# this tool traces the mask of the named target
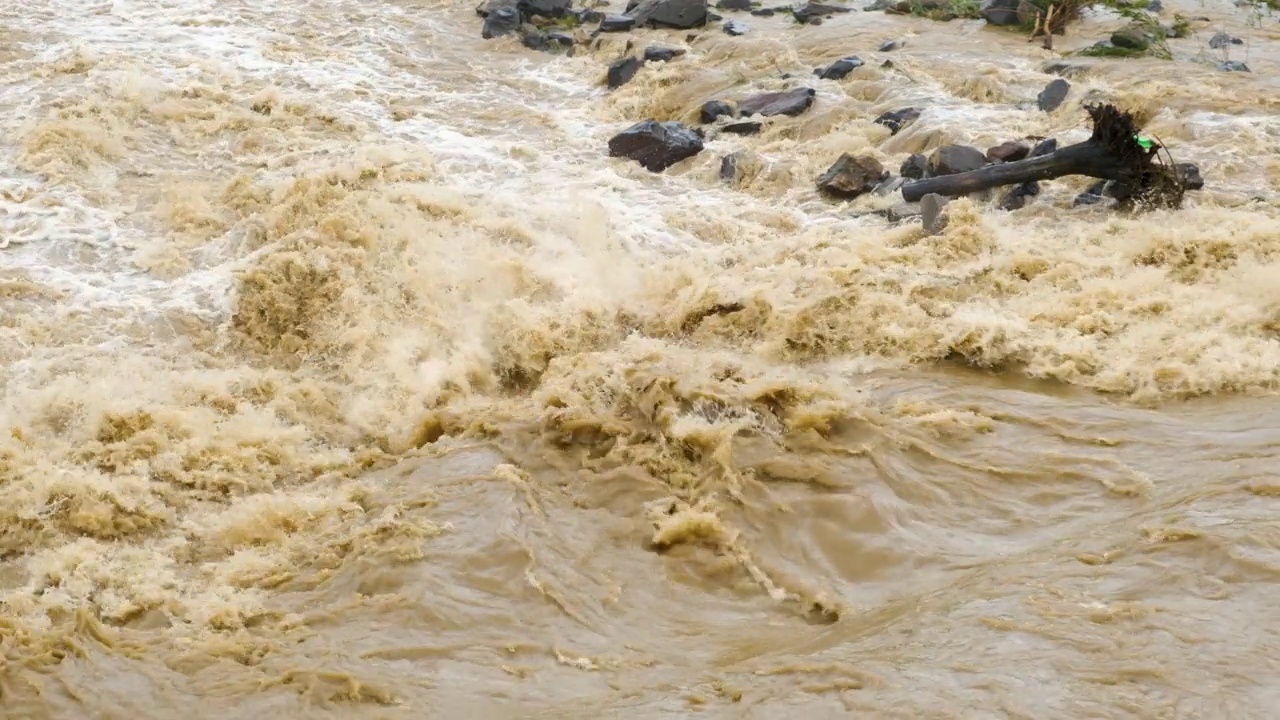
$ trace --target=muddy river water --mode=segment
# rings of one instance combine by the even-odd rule
[[[0,716],[17,719],[390,718],[1280,718],[1280,400],[1280,117],[1277,18],[1218,0],[1166,3],[1161,18],[1191,17],[1193,35],[1170,42],[1174,60],[1068,60],[1071,95],[1055,113],[1036,108],[1048,64],[1120,27],[1116,16],[1092,12],[1049,49],[978,21],[947,22],[858,10],[816,26],[742,14],[748,34],[648,30],[605,37],[568,58],[482,37],[473,3],[412,0],[7,0],[0,13]],[[1030,134],[1074,142],[1089,136],[1085,102],[1116,102],[1207,179],[1182,209],[1133,214],[1072,203],[1088,179],[1055,180],[1022,211],[957,199],[941,235],[877,214],[901,199],[871,194],[845,204],[818,197],[812,181],[843,152],[870,153],[895,170],[907,155],[953,142],[985,147]],[[711,136],[703,153],[659,175],[605,154],[607,138],[640,119],[693,121],[702,102],[803,84],[818,90],[809,113],[771,121],[757,137]],[[688,50],[610,93],[600,79],[628,39]],[[814,79],[811,69],[853,53],[867,64],[841,81]],[[913,104],[925,113],[894,137],[874,117]],[[737,184],[719,180],[721,156],[743,152]],[[1221,30],[1245,40],[1222,51],[1207,44]],[[1252,73],[1217,71],[1228,53]]]

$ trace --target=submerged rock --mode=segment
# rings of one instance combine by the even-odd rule
[[[759,17],[770,17],[776,14],[777,11],[773,8],[760,8],[751,10],[751,15]]]
[[[734,112],[733,108],[727,102],[713,100],[705,102],[700,108],[699,119],[704,124],[709,124],[714,122],[719,118],[725,116],[732,116]]]
[[[1200,172],[1198,166],[1192,163],[1177,163],[1174,167],[1175,171],[1182,182],[1185,190],[1202,190],[1205,184]]]
[[[851,8],[835,5],[813,2],[809,2],[792,9],[792,13],[796,21],[802,24],[820,24],[824,18],[837,14],[850,12]]]
[[[610,139],[608,143],[610,157],[624,157],[635,161],[652,172],[661,172],[680,161],[696,155],[703,150],[703,139],[700,133],[678,122],[660,122],[653,120],[647,120],[636,124]]]
[[[899,40],[893,40],[882,43],[879,47],[879,52],[889,52],[898,50],[905,46],[905,41]]]
[[[1219,32],[1212,37],[1209,41],[1209,46],[1214,49],[1220,49],[1229,47],[1231,45],[1243,45],[1243,40],[1239,38],[1231,36],[1223,32]]]
[[[753,5],[752,0],[719,0],[714,7],[723,10],[746,11],[751,10]]]
[[[572,48],[576,42],[573,36],[563,32],[545,32],[535,29],[530,30],[522,30],[522,43],[525,47],[536,50],[553,52]]]
[[[1071,86],[1067,80],[1059,78],[1050,82],[1039,94],[1037,98],[1038,107],[1045,112],[1052,112],[1061,106],[1069,94]]]
[[[803,87],[785,91],[768,93],[752,96],[741,102],[739,106],[739,115],[745,117],[757,114],[767,117],[776,115],[797,116],[804,112],[812,106],[816,93],[812,88]]]
[[[722,157],[719,172],[719,177],[722,182],[729,184],[736,184],[740,174],[739,169],[739,164],[740,156],[737,152]]]
[[[609,89],[615,89],[625,84],[634,78],[643,63],[642,59],[632,56],[628,56],[613,62],[608,68],[606,80]]]
[[[1040,193],[1040,188],[1039,183],[1034,181],[1016,185],[1005,194],[1000,203],[1000,207],[1005,210],[1011,211],[1023,208],[1031,199]]]
[[[689,29],[706,25],[708,18],[707,6],[705,0],[631,0],[626,7],[626,14],[634,18],[637,25],[681,29]]]
[[[685,49],[677,49],[655,46],[651,46],[645,49],[643,59],[647,62],[668,62],[686,53]]]
[[[928,169],[928,161],[925,155],[916,153],[910,156],[903,162],[900,168],[900,175],[905,178],[916,180],[923,179]]]
[[[1251,72],[1250,68],[1243,62],[1239,61],[1226,61],[1218,65],[1218,70],[1226,72]]]
[[[722,129],[723,132],[740,135],[753,135],[759,133],[762,129],[762,123],[751,121],[745,121],[725,125]]]
[[[909,107],[898,110],[884,113],[875,119],[874,123],[882,125],[890,129],[892,135],[896,135],[900,130],[918,119],[922,111],[919,108]]]
[[[928,175],[935,177],[956,174],[975,170],[985,166],[987,162],[984,153],[973,147],[955,144],[938,147],[928,158]]]
[[[844,78],[854,70],[864,65],[864,61],[856,56],[847,56],[836,61],[825,68],[816,68],[813,73],[821,79],[832,80],[839,80]]]
[[[1135,22],[1113,33],[1110,38],[1111,44],[1118,48],[1140,52],[1148,50],[1152,44],[1158,40],[1153,30],[1144,24]]]
[[[871,191],[889,176],[879,161],[872,157],[864,155],[855,157],[846,153],[841,155],[831,167],[815,181],[819,190],[829,196],[845,199],[852,199]]]
[[[747,33],[749,29],[746,25],[735,20],[729,20],[723,24],[722,29],[724,33],[733,36],[741,36]]]

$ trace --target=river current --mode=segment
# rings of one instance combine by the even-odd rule
[[[1040,112],[1035,101],[1064,52],[1088,46],[1126,21],[1094,11],[1046,48],[986,24],[855,11],[814,26],[738,13],[750,32],[640,30],[581,44],[572,57],[530,50],[511,38],[484,41],[473,3],[414,0],[11,0],[0,7],[0,716],[17,719],[392,718],[1275,718],[1280,710],[1280,525],[1280,237],[1276,17],[1218,0],[1166,2],[1160,19],[1191,18],[1192,35],[1169,42],[1174,60],[1067,58],[1071,93],[1058,111]],[[1132,214],[1072,203],[1089,179],[1060,179],[1015,213],[977,199],[954,200],[942,234],[884,219],[896,193],[836,203],[815,193],[814,179],[843,152],[872,154],[893,170],[910,154],[954,142],[984,148],[1029,135],[1078,142],[1090,134],[1084,103],[1116,102],[1207,180],[1182,209]],[[695,121],[702,102],[806,85],[818,92],[808,113],[772,119],[758,136],[710,135],[703,153],[658,175],[605,152],[608,138],[640,119]],[[610,92],[601,78],[628,41],[687,50]],[[815,79],[811,70],[853,53],[867,63],[841,81]],[[907,105],[925,112],[895,136],[873,119]],[[720,180],[721,157],[741,152],[736,182]],[[1217,51],[1207,41],[1221,30],[1245,41]],[[1219,72],[1229,55],[1253,72]]]

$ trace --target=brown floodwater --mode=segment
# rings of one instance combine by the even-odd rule
[[[1174,60],[1064,59],[1125,22],[1094,12],[1046,48],[989,26],[856,11],[813,27],[743,14],[747,35],[651,31],[605,36],[568,57],[530,51],[511,39],[483,41],[473,3],[394,0],[33,0],[0,7],[0,389],[0,716],[25,719],[374,718],[1273,718],[1280,703],[1280,524],[1280,236],[1277,18],[1219,0],[1166,2],[1161,21],[1187,16],[1194,34],[1169,43]],[[1208,183],[1180,209],[1134,214],[1072,203],[1088,179],[1055,180],[1027,208],[1010,213],[981,198],[955,200],[941,235],[884,219],[897,194],[834,202],[817,196],[813,180],[843,152],[868,153],[895,170],[908,154],[955,142],[983,147],[1029,135],[1078,142],[1090,133],[1083,105],[1100,100],[1125,107]],[[639,119],[694,121],[702,102],[804,85],[818,90],[814,108],[748,137],[710,134],[705,151],[659,175],[605,155],[607,138]],[[611,93],[600,82],[629,39],[688,50]],[[1061,60],[1073,88],[1062,108],[1046,114],[1034,102]],[[853,53],[867,64],[839,82],[814,79],[811,69]],[[922,117],[893,137],[874,117],[912,105]],[[721,157],[741,152],[736,182],[719,180]],[[1223,51],[1208,46],[1219,30],[1244,40]],[[1218,72],[1222,59],[1245,60],[1252,73]]]

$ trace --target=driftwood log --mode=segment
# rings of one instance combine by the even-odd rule
[[[1093,122],[1092,136],[1086,141],[1060,149],[1050,154],[1009,163],[991,165],[972,171],[909,182],[902,187],[903,200],[914,203],[928,194],[956,197],[997,187],[1051,179],[1071,175],[1080,175],[1114,181],[1113,196],[1123,203],[1135,203],[1176,208],[1180,206],[1185,188],[1172,163],[1157,162],[1161,146],[1153,143],[1149,149],[1137,143],[1138,130],[1132,115],[1108,104],[1086,106]]]

